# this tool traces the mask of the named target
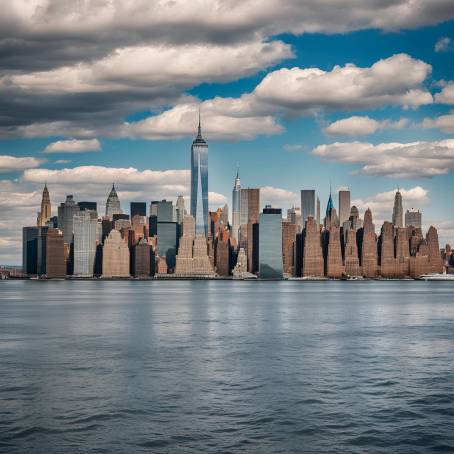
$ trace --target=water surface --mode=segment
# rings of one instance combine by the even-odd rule
[[[454,451],[454,283],[442,282],[286,282],[168,281],[145,282],[0,281],[0,452],[75,452],[246,452],[250,453],[325,452],[400,452],[404,453]]]

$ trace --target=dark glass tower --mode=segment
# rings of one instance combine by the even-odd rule
[[[200,114],[199,115],[198,133],[191,147],[191,207],[190,214],[194,217],[196,226],[196,234],[203,234],[206,238],[208,235],[208,146],[206,142],[202,137],[201,133]]]

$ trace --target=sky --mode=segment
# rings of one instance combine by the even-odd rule
[[[405,207],[422,210],[424,229],[433,224],[438,228],[441,244],[454,241],[453,179],[454,157],[454,4],[451,0],[228,0],[216,1],[82,0],[16,0],[3,3],[0,27],[0,264],[21,264],[21,226],[36,224],[44,181],[49,187],[53,213],[69,193],[78,201],[95,200],[102,215],[111,185],[114,181],[124,210],[129,211],[129,201],[174,200],[183,193],[188,208],[190,147],[196,132],[200,108],[203,134],[209,145],[209,185],[211,210],[231,202],[231,191],[238,166],[243,187],[261,187],[261,203],[285,209],[299,205],[299,189],[315,188],[324,210],[331,186],[336,207],[338,188],[349,187],[361,215],[371,207],[378,232],[382,220],[390,220],[395,190],[400,187]]]

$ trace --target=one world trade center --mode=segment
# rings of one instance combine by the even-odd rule
[[[208,145],[201,135],[200,112],[199,117],[198,133],[192,144],[191,149],[191,214],[195,220],[196,230],[196,234],[201,234],[208,238]]]

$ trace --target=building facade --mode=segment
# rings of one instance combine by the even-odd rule
[[[78,204],[74,200],[72,195],[67,195],[65,202],[60,204],[58,208],[58,228],[63,232],[64,238],[64,242],[68,244],[72,243],[73,239],[73,221],[74,215],[80,211]]]
[[[97,220],[91,216],[89,211],[82,211],[74,215],[74,266],[73,275],[84,277],[89,277],[93,276],[95,263],[97,240]]]
[[[316,213],[315,206],[315,189],[302,189],[301,192],[301,215],[302,225],[304,225],[309,216],[315,217]]]
[[[259,277],[262,279],[279,279],[283,277],[282,235],[282,210],[273,208],[267,206],[260,215],[259,224],[259,249],[258,253],[259,261]]]
[[[200,115],[199,118],[198,133],[191,147],[191,207],[190,214],[194,217],[196,225],[196,233],[205,235],[208,238],[208,146],[206,142],[203,138],[201,132]]]

